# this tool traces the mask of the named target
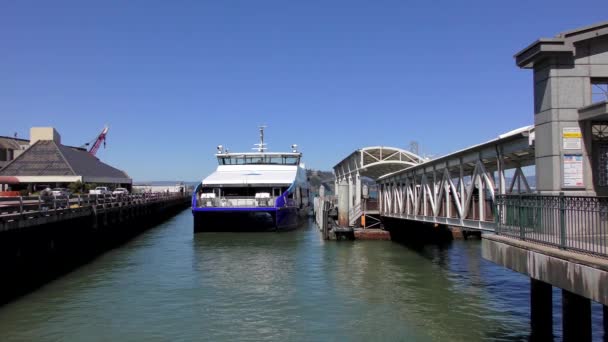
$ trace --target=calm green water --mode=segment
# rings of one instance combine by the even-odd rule
[[[428,246],[415,250],[397,243],[384,241],[325,242],[312,226],[287,233],[192,233],[191,213],[187,210],[172,219],[71,273],[18,300],[0,308],[0,341],[189,341],[193,340],[356,341],[429,341],[433,340],[470,341],[488,339],[519,340],[529,336],[528,279],[481,259],[479,241],[457,241],[444,248]]]

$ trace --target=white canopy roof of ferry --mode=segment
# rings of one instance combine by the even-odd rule
[[[279,184],[290,184],[295,181],[297,174],[297,166],[278,166],[270,167],[263,165],[229,165],[227,166],[219,166],[217,170],[202,181],[203,185],[239,185],[258,184],[262,185]]]

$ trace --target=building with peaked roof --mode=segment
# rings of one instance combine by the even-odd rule
[[[32,128],[30,146],[7,164],[0,171],[0,184],[9,185],[13,190],[22,189],[34,190],[40,187],[63,187],[70,183],[76,182],[104,184],[111,184],[130,188],[132,180],[127,173],[102,162],[85,149],[62,145],[60,135],[52,128]]]
[[[12,160],[24,151],[29,145],[29,140],[12,137],[0,136],[0,169],[8,164]]]

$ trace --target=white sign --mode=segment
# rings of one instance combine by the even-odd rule
[[[563,150],[580,150],[582,147],[582,135],[581,131],[579,127],[567,127],[563,129],[562,135],[563,141]]]
[[[563,164],[563,185],[566,187],[584,187],[583,174],[583,159],[582,155],[569,154],[564,155]]]

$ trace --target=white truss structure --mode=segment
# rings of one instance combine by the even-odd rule
[[[334,166],[334,172],[337,179],[344,180],[358,173],[361,177],[368,177],[375,180],[387,174],[399,171],[419,164],[423,162],[423,158],[411,152],[394,147],[376,146],[360,148]]]
[[[413,153],[399,148],[380,146],[372,146],[359,149],[354,152],[334,166],[335,182],[336,193],[340,183],[344,182],[349,184],[349,222],[352,226],[361,216],[365,214],[361,206],[361,177],[368,177],[376,180],[381,176],[403,170],[418,165],[424,161],[421,157]]]
[[[379,187],[379,207],[380,215],[387,217],[450,225],[480,230],[493,231],[495,227],[493,205],[496,194],[523,193],[533,192],[522,169],[526,166],[534,165],[534,130],[532,125],[502,135],[498,138],[407,169],[381,177],[378,181]],[[513,172],[510,183],[507,185],[505,173]]]

